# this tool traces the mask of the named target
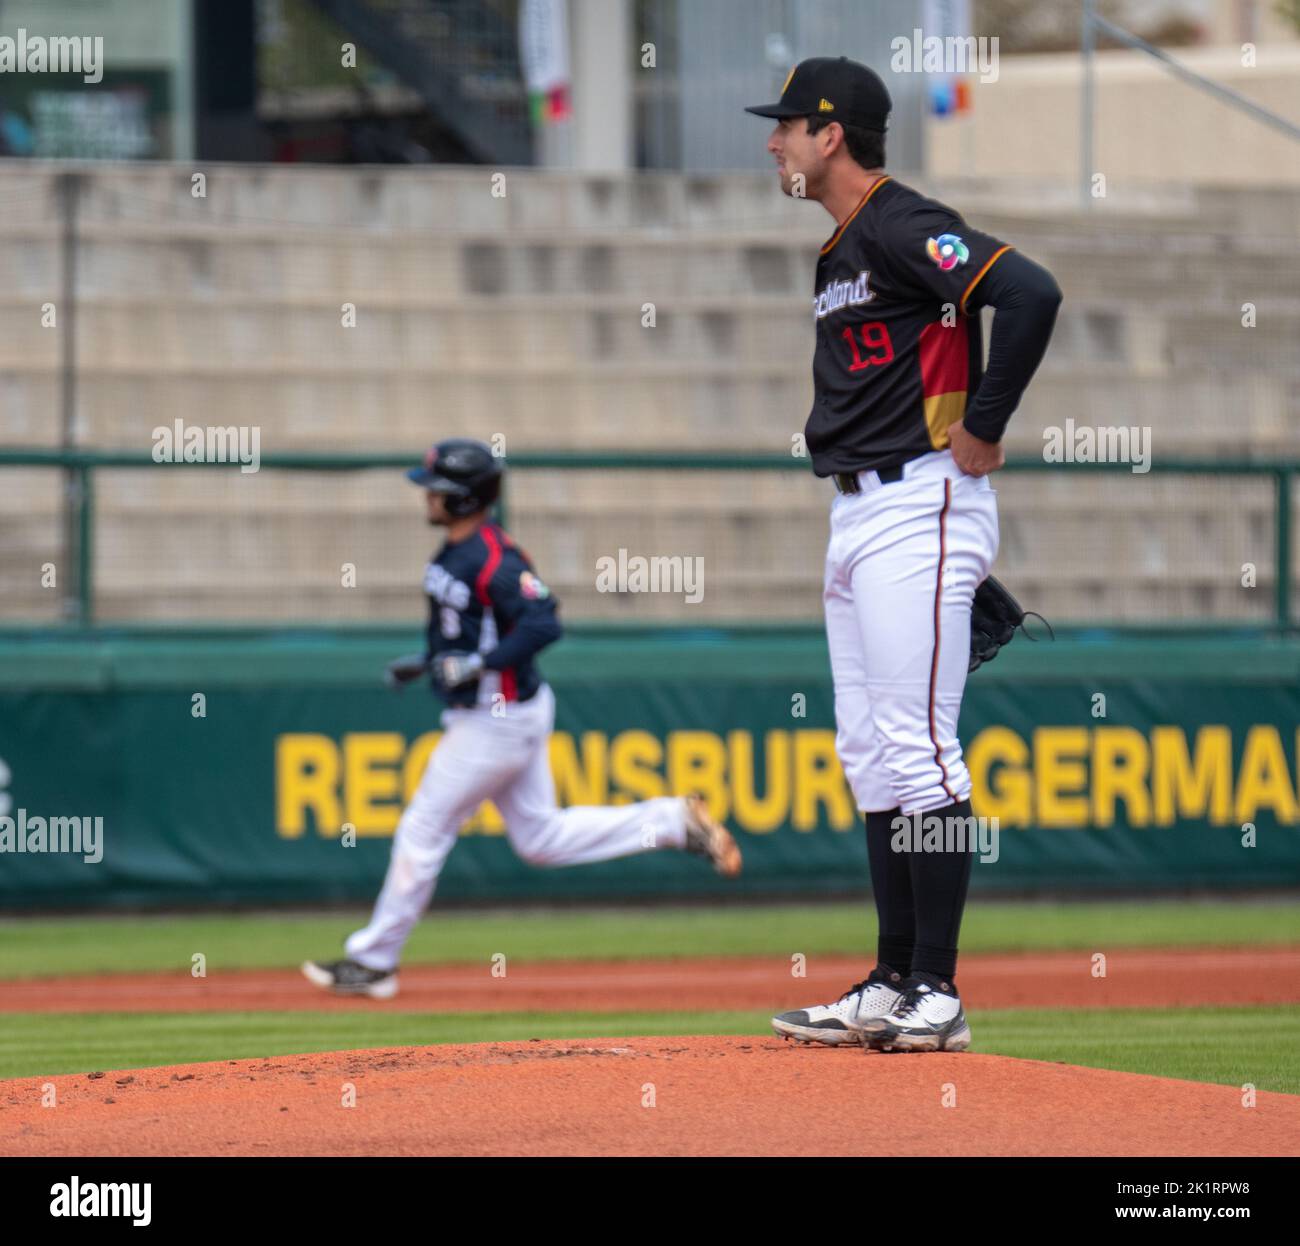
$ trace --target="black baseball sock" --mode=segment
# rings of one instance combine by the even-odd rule
[[[901,812],[897,807],[889,811],[865,813],[866,833],[871,879],[878,920],[878,961],[906,976],[911,972],[916,929],[912,882],[907,855],[891,851],[892,821]]]
[[[973,857],[969,843],[963,839],[968,850],[916,851],[900,855],[909,867],[916,915],[916,941],[910,968],[912,976],[923,974],[952,984],[955,974],[960,926],[967,894]],[[939,819],[945,833],[950,819],[970,818],[972,814],[969,799],[922,814],[922,838],[933,817]]]

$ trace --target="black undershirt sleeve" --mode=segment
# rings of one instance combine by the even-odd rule
[[[971,294],[966,307],[972,314],[984,304],[996,308],[991,329],[987,364],[982,382],[963,419],[964,429],[990,444],[998,442],[1046,351],[1062,296],[1058,283],[1046,269],[1016,251],[1007,251],[989,268]]]

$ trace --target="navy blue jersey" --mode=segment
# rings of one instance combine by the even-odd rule
[[[490,702],[498,692],[508,701],[528,701],[540,687],[541,677],[532,658],[561,635],[556,603],[545,584],[537,577],[527,556],[499,525],[485,521],[472,535],[458,542],[447,542],[426,568],[424,586],[430,602],[426,658],[451,650],[482,653],[485,668],[480,680],[447,690],[433,685],[449,706],[465,707]]]

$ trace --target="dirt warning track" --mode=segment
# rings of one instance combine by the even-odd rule
[[[508,961],[505,977],[494,977],[488,964],[403,968],[399,997],[387,1002],[329,996],[290,970],[225,971],[210,963],[208,977],[195,980],[185,968],[170,974],[117,974],[9,981],[0,985],[0,1012],[163,1012],[249,1010],[331,1011],[363,1009],[405,1012],[660,1011],[783,1010],[835,998],[870,968],[859,958],[811,956],[798,977],[791,960],[778,958],[715,958],[627,961]],[[963,957],[957,977],[963,1000],[973,1009],[1033,1007],[1048,1008],[1182,1007],[1223,1004],[1228,981],[1232,1003],[1245,1004],[1300,1002],[1300,948],[1266,947],[1241,949],[1108,950],[1102,977],[1087,951]]]
[[[893,1055],[786,1045],[775,1039],[692,1037],[502,1043],[342,1052],[0,1082],[0,1155],[880,1155],[880,1111],[854,1111],[853,1103],[888,1104],[889,1153],[897,1155],[1300,1155],[1300,1097],[1262,1092],[1248,1111],[1237,1088],[978,1054]],[[41,1107],[43,1085],[53,1080],[59,1092],[57,1110]]]

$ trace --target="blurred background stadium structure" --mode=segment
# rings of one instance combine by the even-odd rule
[[[828,220],[818,207],[785,200],[767,166],[765,124],[740,108],[777,90],[788,65],[805,54],[846,51],[887,71],[891,37],[920,28],[936,6],[863,0],[578,0],[535,7],[570,49],[531,98],[523,77],[519,0],[277,0],[1,3],[0,30],[105,35],[104,90],[59,76],[0,74],[0,523],[0,623],[412,623],[422,612],[415,585],[431,539],[395,466],[440,436],[500,436],[516,466],[508,491],[510,521],[576,621],[817,623],[828,489],[791,453],[811,399],[808,292]],[[1079,207],[1079,4],[975,3],[971,30],[1003,38],[998,82],[969,77],[945,104],[924,74],[886,73],[897,104],[889,168],[963,210],[972,224],[1011,241],[1055,272],[1067,295],[1054,345],[1006,440],[1019,469],[1001,474],[1002,575],[1053,620],[1086,624],[1289,624],[1297,618],[1295,433],[1300,417],[1300,143],[1164,72],[1148,55],[1101,46],[1096,65],[1096,149],[1106,195]],[[1098,9],[1266,108],[1300,122],[1300,28],[1293,5],[1115,2]],[[259,429],[262,470],[181,471],[149,463],[155,429],[177,421]],[[1042,470],[1045,430],[1111,426],[1144,430],[1155,471]],[[596,592],[595,560],[620,549],[639,555],[704,557],[705,598]],[[658,454],[657,467],[560,467],[561,456]],[[342,591],[338,568],[356,565],[365,591]],[[41,585],[33,566],[63,568],[58,588]],[[754,458],[699,471],[704,454]]]

